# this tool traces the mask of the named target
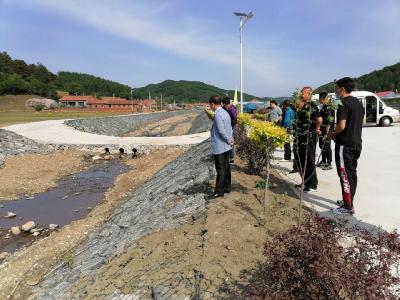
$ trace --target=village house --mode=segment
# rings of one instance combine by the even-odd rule
[[[124,98],[112,97],[103,97],[99,99],[92,96],[75,96],[67,95],[69,96],[64,96],[59,100],[61,107],[66,108],[88,108],[96,110],[120,110],[136,112],[148,112],[156,109],[157,105],[156,101],[151,99],[137,100],[139,99],[132,100],[128,100]]]

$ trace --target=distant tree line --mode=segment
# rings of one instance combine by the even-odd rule
[[[0,54],[0,95],[9,94],[34,94],[52,98],[57,98],[57,91],[67,92],[70,94],[101,96],[113,96],[127,98],[130,96],[130,87],[122,84],[91,75],[69,72],[60,72],[56,75],[49,71],[45,66],[40,63],[34,64],[27,64],[24,60],[12,59],[6,51]]]
[[[365,75],[355,78],[357,90],[365,90],[373,92],[396,90],[400,91],[400,63],[398,63],[393,65],[382,68],[384,69],[374,71]],[[318,92],[324,91],[329,92],[335,92],[335,85],[333,81],[329,83],[321,86],[315,91]]]

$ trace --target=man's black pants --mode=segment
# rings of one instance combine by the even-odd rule
[[[316,147],[318,138],[317,138],[316,134],[311,134],[307,148],[307,141],[303,142],[299,141],[299,160],[301,167],[300,171],[304,171],[305,166],[305,181],[304,186],[310,188],[317,189],[318,181],[316,172],[315,159]],[[306,152],[307,154],[307,164],[305,164],[306,158]]]
[[[216,180],[215,193],[225,193],[230,192],[231,188],[231,171],[229,161],[230,155],[230,151],[220,154],[214,155],[215,166],[217,174]]]
[[[291,158],[291,147],[290,143],[285,143],[284,146],[284,159],[286,160],[290,160]]]
[[[328,137],[324,136],[320,136],[319,139],[319,146],[321,150],[322,155],[322,159],[321,162],[325,164],[331,165],[332,161],[332,156],[331,141]]]
[[[362,147],[359,145],[347,146],[335,144],[335,158],[338,176],[339,176],[342,190],[342,195],[345,207],[351,209],[353,208],[353,203],[357,185],[357,168],[358,160],[360,156]]]

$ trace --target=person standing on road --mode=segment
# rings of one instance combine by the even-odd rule
[[[268,116],[268,121],[269,121],[275,124],[279,124],[279,123],[282,119],[282,111],[280,107],[278,106],[276,101],[275,100],[271,100],[270,103],[270,105],[272,109],[269,113]]]
[[[354,205],[353,203],[357,185],[357,170],[358,160],[361,154],[362,144],[362,129],[364,114],[364,109],[362,103],[356,98],[350,95],[355,86],[354,80],[348,77],[344,77],[336,82],[336,93],[342,100],[342,105],[338,106],[337,117],[337,122],[335,130],[330,132],[330,138],[334,139],[335,143],[335,158],[337,170],[342,190],[342,201],[338,201],[340,207],[332,210],[333,213],[342,214],[354,214]]]
[[[231,99],[230,97],[226,97],[222,99],[223,107],[228,113],[231,119],[231,125],[233,133],[233,137],[234,136],[237,123],[237,112],[236,107],[232,104],[231,103]],[[232,148],[229,154],[229,163],[234,163],[234,145],[232,145]]]
[[[289,135],[293,134],[293,122],[295,118],[295,114],[293,110],[290,106],[289,100],[285,100],[283,103],[283,109],[281,126],[286,129],[286,130],[288,134]],[[284,144],[284,161],[290,161],[291,159],[291,148],[290,141],[288,141],[288,142]]]
[[[332,155],[331,140],[327,134],[334,125],[334,121],[335,111],[329,104],[329,100],[328,95],[325,91],[319,94],[319,101],[322,106],[320,109],[320,115],[322,118],[321,130],[321,134],[319,137],[319,146],[321,150],[322,158],[321,162],[316,165],[324,170],[329,170],[333,169],[331,164],[332,162]]]
[[[297,144],[299,155],[299,159],[301,170],[305,174],[304,179],[304,192],[311,193],[317,191],[318,181],[315,163],[315,156],[318,137],[320,133],[320,126],[322,123],[322,118],[320,117],[317,105],[311,101],[312,91],[312,87],[304,87],[301,91],[302,104],[299,107],[297,115]],[[295,186],[301,188],[301,184]]]
[[[212,199],[224,196],[224,193],[229,193],[231,189],[231,171],[229,161],[229,154],[233,144],[234,144],[230,115],[221,107],[221,100],[219,96],[212,96],[209,101],[210,109],[215,112],[213,123],[211,130],[211,143],[212,153],[214,157],[216,171],[217,173],[215,189],[213,194],[207,198]]]

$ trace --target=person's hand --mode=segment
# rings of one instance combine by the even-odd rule
[[[321,135],[321,131],[320,128],[316,128],[316,131],[317,135]]]
[[[229,143],[232,147],[234,145],[234,141],[233,139],[229,140],[228,144]]]

